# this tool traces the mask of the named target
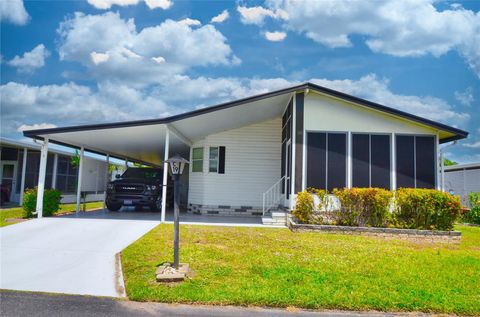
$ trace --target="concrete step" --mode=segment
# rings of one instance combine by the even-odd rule
[[[262,222],[264,225],[281,226],[286,226],[287,222],[287,212],[281,211],[272,211],[267,215],[263,217],[262,218]]]

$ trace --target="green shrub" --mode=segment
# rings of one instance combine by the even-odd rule
[[[385,227],[389,225],[391,221],[391,214],[389,210],[390,203],[393,195],[391,191],[379,188],[345,188],[343,189],[336,189],[332,192],[340,201],[341,207],[337,214],[337,224],[341,225],[356,226],[362,226]]]
[[[302,191],[297,194],[295,208],[292,212],[293,216],[295,216],[300,222],[305,223],[310,223],[314,210],[314,198],[309,191]]]
[[[322,224],[323,220],[319,212],[323,210],[328,210],[329,206],[329,201],[327,192],[324,190],[312,188],[308,188],[306,191],[300,192],[297,195],[295,208],[292,213],[300,222],[305,223]],[[315,196],[318,198],[319,202],[317,206],[315,206]]]
[[[397,222],[396,226],[401,228],[424,229],[451,230],[456,220],[460,214],[462,207],[459,197],[443,192],[431,189],[421,189],[401,188],[396,191],[395,196],[395,209],[394,214]]]
[[[472,192],[470,193],[469,194],[469,202],[470,210],[463,215],[463,220],[466,222],[476,224],[480,224],[480,193],[476,192]]]
[[[53,189],[47,189],[44,191],[43,204],[43,216],[50,216],[59,210],[60,206],[61,196],[61,192],[57,190]],[[23,201],[23,208],[26,213],[26,217],[29,218],[33,216],[36,209],[37,193],[37,189],[36,187],[33,189],[28,189],[24,192]]]
[[[329,205],[329,197],[325,191],[310,188],[298,194],[295,208],[292,213],[300,222],[317,224],[328,223],[350,226],[395,227],[400,228],[442,230],[451,230],[462,209],[459,197],[436,190],[402,188],[395,192],[379,188],[367,188],[337,189],[332,192],[339,200],[341,207],[337,210],[331,211]],[[471,222],[478,221],[480,217],[480,193],[471,197],[472,210],[468,216]],[[319,206],[315,206],[315,194],[320,200]],[[391,208],[393,202],[394,208]]]

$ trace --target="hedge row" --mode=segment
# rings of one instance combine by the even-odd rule
[[[322,190],[308,188],[306,191],[298,193],[295,208],[292,213],[300,222],[305,223],[381,227],[438,230],[451,230],[462,209],[459,197],[440,191],[428,189],[418,189],[402,188],[394,191],[378,188],[365,188],[337,189],[332,192],[334,198]]]

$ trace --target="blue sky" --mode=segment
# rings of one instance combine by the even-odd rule
[[[467,130],[471,136],[449,150],[449,157],[460,162],[480,162],[480,1],[362,1],[344,2],[329,0],[302,2],[275,0],[263,2],[144,0],[33,1],[7,0],[0,2],[1,34],[1,136],[20,139],[22,129],[61,126],[160,117],[272,90],[306,81],[310,81]]]

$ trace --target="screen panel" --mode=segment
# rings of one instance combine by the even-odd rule
[[[307,187],[314,187],[320,189],[326,189],[326,133],[313,132],[309,132],[307,135],[307,179],[306,181]]]
[[[390,135],[371,135],[371,140],[370,144],[371,148],[371,187],[376,187],[390,189],[390,164],[391,160],[390,141]]]
[[[328,159],[327,174],[327,189],[332,190],[335,188],[342,188],[346,187],[346,134],[342,133],[328,133],[328,145],[327,143],[328,150],[327,161]]]
[[[397,184],[397,188],[407,187],[414,188],[415,186],[415,177],[414,154],[414,136],[407,136],[397,135],[396,138],[396,168]]]
[[[416,188],[435,188],[435,138],[428,136],[417,136],[416,139]]]
[[[370,187],[370,176],[369,167],[370,155],[369,134],[352,134],[352,187]]]

